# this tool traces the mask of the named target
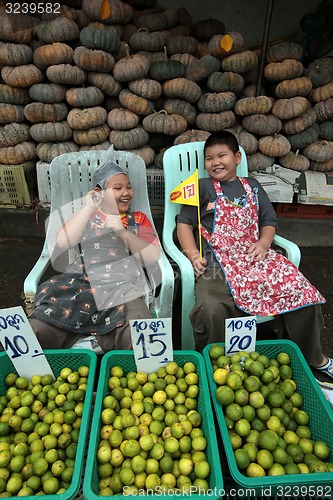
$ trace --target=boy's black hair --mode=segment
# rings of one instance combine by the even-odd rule
[[[231,132],[224,130],[212,133],[206,140],[204,146],[204,155],[208,147],[214,146],[219,144],[228,146],[231,151],[235,154],[239,151],[239,146],[238,141],[235,135]]]

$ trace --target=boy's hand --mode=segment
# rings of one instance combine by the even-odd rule
[[[264,245],[259,242],[261,241],[257,241],[257,242],[252,244],[249,249],[248,252],[248,254],[254,258],[259,261],[264,259],[267,251],[267,249]]]
[[[105,226],[113,230],[116,234],[120,236],[122,232],[126,232],[126,230],[119,215],[111,215],[113,214],[106,216],[105,222]]]
[[[194,270],[195,276],[196,277],[198,277],[202,275],[206,271],[207,261],[205,258],[202,258],[201,262],[199,257],[192,259],[191,262]]]
[[[91,209],[92,210],[96,210],[100,207],[103,197],[103,191],[99,190],[95,189],[97,190],[92,190],[88,192],[86,196],[85,205]]]

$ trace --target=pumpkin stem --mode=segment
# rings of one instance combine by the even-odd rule
[[[168,114],[166,110],[163,109],[158,112],[159,114],[163,114],[167,115]]]
[[[130,49],[128,44],[126,42],[125,47],[126,55],[125,57],[129,58],[130,56]]]
[[[142,32],[146,32],[149,33],[149,29],[144,27],[142,27],[138,29],[137,32],[138,33]]]
[[[298,149],[295,154],[295,157],[298,157],[299,153],[299,149]]]
[[[164,55],[164,61],[168,61],[167,47],[165,45],[163,49]]]

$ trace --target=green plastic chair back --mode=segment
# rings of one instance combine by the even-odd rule
[[[208,177],[204,164],[204,159],[203,150],[204,142],[193,142],[170,147],[166,150],[163,157],[163,165],[165,184],[165,201],[164,220],[162,238],[164,249],[172,260],[177,264],[181,283],[182,308],[181,325],[182,349],[194,349],[194,344],[193,331],[189,316],[190,312],[194,305],[195,301],[194,287],[195,283],[193,268],[188,258],[183,254],[174,241],[176,225],[176,216],[180,213],[181,205],[170,201],[169,197],[172,190],[189,176],[198,168],[199,178],[204,177]],[[288,258],[298,267],[300,260],[300,251],[298,246],[282,237],[276,235],[273,243],[284,249]],[[240,164],[237,168],[237,175],[243,177],[248,177],[248,168],[246,154],[241,146],[242,159]],[[257,316],[257,323],[273,320],[274,316],[262,317]]]

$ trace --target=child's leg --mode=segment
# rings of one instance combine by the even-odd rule
[[[225,338],[225,319],[228,318],[247,315],[236,306],[230,292],[228,284],[221,269],[216,267],[207,269],[205,273],[196,280],[196,285],[195,289],[196,297],[196,302],[190,314],[190,319],[194,330],[195,348],[200,353],[207,344],[217,342],[224,342]]]
[[[88,335],[75,334],[45,323],[39,320],[33,318],[29,319],[30,325],[35,333],[37,338],[43,349],[67,349],[71,348],[76,341],[83,338]]]
[[[307,361],[310,366],[315,367],[322,365],[324,359],[321,346],[321,340],[320,338],[324,323],[321,307],[320,305],[312,305],[281,315],[281,316],[290,339],[298,345]]]
[[[137,298],[130,302],[126,303],[126,321],[124,325],[115,329],[111,332],[104,335],[98,335],[97,338],[104,352],[107,352],[113,350],[132,350],[132,344],[129,320],[134,319],[144,319],[153,317],[142,298]]]

